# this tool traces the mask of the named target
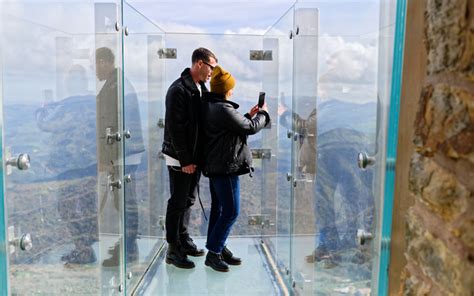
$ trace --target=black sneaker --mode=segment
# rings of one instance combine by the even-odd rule
[[[120,261],[120,245],[118,244],[115,244],[115,246],[107,251],[111,256],[107,259],[106,259],[102,262],[102,266],[107,267],[114,267],[119,265]],[[127,248],[126,253],[126,262],[127,264],[131,264],[137,261],[138,259],[138,246],[136,242],[134,242]]]
[[[221,254],[219,254],[209,251],[207,254],[205,262],[205,266],[209,266],[213,269],[220,272],[227,272],[229,271],[229,267],[228,265],[224,260]]]
[[[242,262],[241,258],[237,257],[235,257],[231,251],[226,247],[225,246],[222,252],[222,256],[225,262],[230,265],[240,265]]]
[[[185,254],[190,256],[197,257],[203,256],[206,254],[205,253],[204,249],[198,249],[196,245],[194,243],[192,239],[188,236],[185,236],[180,239],[182,249],[184,250]]]
[[[188,259],[186,254],[178,243],[173,243],[175,244],[169,244],[166,256],[166,263],[174,265],[179,268],[187,269],[191,269],[195,267],[195,263]]]

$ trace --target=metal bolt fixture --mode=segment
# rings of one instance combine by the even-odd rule
[[[124,33],[126,37],[127,36],[129,35],[129,31],[127,25],[124,29]]]
[[[287,172],[286,177],[287,181],[291,181],[292,178],[292,174],[288,173]]]
[[[9,165],[17,168],[20,170],[28,170],[28,169],[30,166],[30,157],[28,154],[24,153],[25,154],[19,154],[17,157],[9,158],[6,162],[7,167]]]
[[[132,174],[128,174],[124,176],[124,181],[127,183],[131,183],[133,181],[131,175]]]
[[[359,245],[363,245],[372,240],[373,238],[373,237],[372,233],[366,232],[366,231],[362,229],[358,229],[357,232],[357,241]]]
[[[131,138],[131,134],[130,130],[126,130],[123,132],[123,136],[127,139],[130,139]]]
[[[287,130],[287,135],[288,139],[291,139],[293,134],[293,131],[289,130]]]
[[[122,181],[120,180],[113,180],[113,176],[111,175],[109,175],[108,178],[108,186],[110,191],[114,191],[115,188],[120,189],[122,188]]]
[[[29,251],[33,246],[32,238],[30,234],[29,233],[25,233],[27,234],[23,234],[20,238],[13,238],[13,239],[9,241],[9,244],[13,246],[13,248],[18,247],[23,251]]]
[[[121,26],[120,25],[118,21],[115,23],[115,28],[117,32],[120,31]]]
[[[118,290],[121,294],[123,291],[123,284],[120,284],[118,288]]]
[[[24,234],[21,238],[19,244],[21,250],[26,251],[30,250],[33,246],[31,235],[28,233],[26,234]]]
[[[115,142],[120,142],[122,138],[122,136],[119,132],[113,133],[111,128],[106,128],[106,138],[107,144],[112,144]]]
[[[133,276],[132,272],[128,272],[127,277],[130,281],[131,280]]]
[[[359,168],[364,169],[375,164],[375,158],[374,156],[370,156],[365,152],[360,152],[359,154],[358,152],[358,156],[357,160]]]
[[[289,35],[289,39],[292,39],[294,35],[293,31],[291,30],[290,29]]]

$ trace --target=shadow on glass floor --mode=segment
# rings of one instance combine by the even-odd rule
[[[143,288],[137,291],[136,295],[281,295],[279,288],[272,276],[263,254],[259,245],[259,240],[254,238],[236,237],[229,239],[229,247],[235,255],[242,258],[243,264],[239,266],[230,266],[231,270],[225,273],[215,271],[204,265],[205,257],[188,257],[196,263],[196,268],[190,270],[180,269],[165,263],[163,254],[155,263],[144,280]],[[205,239],[195,239],[196,243],[199,247],[203,247],[205,243]]]
[[[260,245],[260,238],[232,237],[229,241],[229,248],[238,256],[242,258],[243,264],[239,266],[230,266],[230,272],[225,273],[217,272],[204,265],[205,257],[188,257],[196,263],[196,268],[191,270],[180,269],[165,263],[163,253],[155,262],[145,277],[141,286],[135,295],[266,295],[285,295],[274,276]],[[352,259],[361,251],[357,249],[350,250],[341,254],[341,260],[337,265],[328,267],[325,262],[311,263],[306,262],[305,255],[310,254],[314,246],[314,236],[302,236],[293,238],[294,254],[293,267],[295,271],[295,280],[302,279],[304,284],[296,283],[296,292],[302,295],[370,295],[371,265],[371,259],[361,262],[356,262]],[[196,239],[197,247],[204,247],[205,239]],[[273,238],[266,241],[274,243],[275,239]],[[289,238],[279,237],[278,240],[284,240]],[[279,250],[283,253],[290,250]],[[276,264],[280,264],[278,258]]]

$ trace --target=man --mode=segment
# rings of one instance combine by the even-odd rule
[[[300,145],[297,172],[312,181],[313,185],[310,189],[314,198],[314,220],[317,231],[315,240],[316,246],[313,252],[305,258],[308,263],[322,262],[324,268],[333,268],[342,260],[347,261],[347,254],[356,248],[355,241],[357,229],[361,226],[367,230],[371,223],[370,205],[363,209],[363,198],[373,202],[373,195],[370,191],[372,179],[371,173],[365,173],[361,171],[354,165],[353,158],[359,151],[365,151],[366,136],[362,133],[350,128],[333,126],[327,131],[317,133],[317,123],[321,123],[317,117],[317,110],[313,109],[306,119],[295,113],[288,111],[284,105],[280,105],[278,111],[281,124],[289,128],[294,127],[299,135]],[[356,252],[350,260],[354,263],[365,261],[366,254]],[[345,218],[341,223],[336,215],[344,211]],[[374,203],[369,201],[369,205]]]
[[[200,171],[197,166],[199,158],[199,115],[202,93],[208,91],[204,83],[210,79],[213,69],[217,64],[217,58],[211,51],[205,48],[197,48],[192,55],[192,66],[184,70],[181,75],[169,88],[166,97],[166,106],[164,140],[162,150],[168,167],[170,184],[170,198],[168,202],[166,217],[166,238],[169,246],[166,258],[166,262],[181,268],[194,268],[194,263],[188,259],[186,255],[195,256],[204,256],[204,249],[198,249],[189,235],[187,227],[188,227],[191,210],[199,190]]]
[[[109,219],[102,222],[103,227],[102,231],[108,231],[115,228],[111,220],[104,214],[107,210],[107,201],[111,201],[118,214],[121,210],[119,190],[109,191],[108,187],[103,185],[107,183],[109,177],[115,180],[121,179],[119,167],[121,166],[121,142],[106,143],[106,128],[111,128],[112,134],[120,130],[119,120],[120,100],[119,93],[122,89],[121,69],[115,67],[115,56],[110,48],[102,47],[96,50],[96,75],[98,80],[105,82],[97,95],[96,101],[97,115],[98,170],[101,187],[99,213],[101,219]],[[125,77],[123,83],[123,114],[124,130],[130,129],[133,136],[126,140],[124,147],[125,161],[124,174],[131,176],[132,182],[124,183],[125,233],[125,242],[126,262],[130,264],[138,259],[138,252],[137,239],[139,222],[138,215],[138,207],[135,186],[136,179],[135,174],[145,150],[142,133],[137,95],[135,89]],[[118,266],[120,262],[120,239],[109,251],[110,257],[102,262],[103,267],[111,267]]]

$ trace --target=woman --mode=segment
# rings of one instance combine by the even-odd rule
[[[261,109],[255,106],[244,116],[237,111],[239,105],[230,100],[235,84],[235,80],[230,73],[217,66],[213,70],[210,82],[211,92],[203,94],[203,104],[202,117],[205,136],[204,143],[204,159],[203,174],[209,178],[212,203],[208,230],[206,247],[209,251],[206,258],[205,264],[218,271],[225,272],[229,270],[229,265],[241,265],[241,259],[234,256],[230,250],[225,246],[226,240],[239,214],[240,202],[240,194],[239,175],[250,173],[252,169],[252,156],[247,144],[247,137],[258,132],[271,121],[265,104]]]

